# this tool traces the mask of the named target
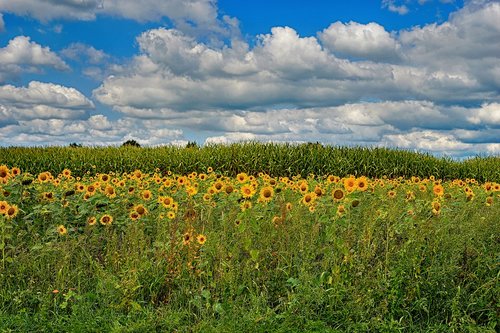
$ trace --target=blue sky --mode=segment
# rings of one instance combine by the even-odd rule
[[[0,145],[66,145],[74,141],[86,145],[118,145],[131,138],[144,145],[185,144],[188,140],[203,143],[229,143],[244,140],[283,142],[319,141],[327,144],[395,147],[458,157],[500,152],[500,2],[481,0],[437,0],[321,1],[147,0],[139,2],[131,0],[0,0]]]

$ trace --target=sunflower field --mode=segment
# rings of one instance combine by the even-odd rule
[[[6,163],[0,166],[0,332],[376,332],[497,332],[500,328],[500,185],[496,180],[468,178],[443,179],[433,176],[380,176],[323,174],[277,175],[273,172],[220,173],[209,166],[202,170],[180,173],[162,169],[98,172],[77,172],[68,167],[56,173],[48,169],[35,171]]]

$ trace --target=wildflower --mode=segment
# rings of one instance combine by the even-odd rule
[[[64,225],[59,225],[57,228],[57,233],[58,231],[59,235],[63,235],[67,234],[67,230]]]

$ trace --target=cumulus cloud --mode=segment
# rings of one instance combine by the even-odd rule
[[[87,62],[91,64],[101,64],[111,57],[103,51],[96,49],[92,46],[82,43],[72,43],[67,47],[60,52],[63,56],[72,60],[79,61],[83,61]]]
[[[187,142],[183,137],[183,131],[176,129],[167,129],[164,124],[155,123],[126,118],[115,120],[109,120],[106,116],[100,114],[84,119],[75,120],[61,119],[40,119],[22,120],[17,123],[4,126],[0,134],[0,140],[3,144],[21,146],[43,145],[49,143],[53,145],[67,145],[72,142],[77,142],[87,146],[106,145],[119,145],[128,140],[134,139],[142,145],[180,144],[184,146]]]
[[[5,31],[5,23],[3,17],[3,16],[0,12],[0,33]]]
[[[72,120],[85,118],[87,115],[87,111],[94,108],[94,104],[76,89],[48,83],[33,81],[26,87],[17,87],[10,85],[6,85],[0,86],[0,114],[1,116],[0,127],[3,133],[5,126],[16,126],[23,121],[46,120]]]
[[[399,51],[400,45],[392,35],[386,31],[384,27],[376,23],[362,24],[352,21],[346,24],[340,22],[336,22],[332,24],[326,29],[319,33],[318,36],[324,47],[334,53],[347,56],[377,61],[392,60],[399,58]]]
[[[6,46],[0,49],[0,82],[4,81],[8,78],[16,76],[23,72],[40,72],[42,67],[52,68],[63,71],[69,70],[69,66],[58,56],[47,47],[43,47],[35,42],[31,41],[30,37],[22,36],[17,36],[8,42]]]
[[[55,19],[95,20],[98,15],[106,15],[135,20],[140,22],[159,21],[164,17],[168,17],[179,30],[193,34],[200,34],[213,33],[229,35],[239,31],[237,27],[237,20],[229,17],[218,18],[217,2],[213,0],[140,0],[47,0],[43,1],[37,0],[0,0],[0,12],[7,12],[19,15],[32,17],[43,22]]]

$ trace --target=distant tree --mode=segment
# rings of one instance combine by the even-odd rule
[[[72,142],[74,143],[70,143],[69,146],[71,148],[79,148],[83,147],[83,145],[78,143]]]
[[[122,144],[122,147],[130,146],[137,147],[141,147],[139,143],[137,141],[133,140],[128,140]]]
[[[198,148],[198,146],[197,142],[193,141],[189,141],[186,146],[186,148]]]

